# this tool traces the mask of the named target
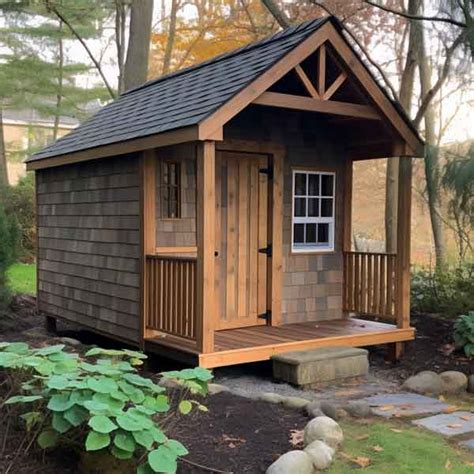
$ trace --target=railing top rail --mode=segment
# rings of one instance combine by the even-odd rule
[[[174,261],[191,262],[195,262],[197,261],[197,257],[191,257],[185,256],[187,257],[181,256],[171,255],[149,254],[145,256],[147,260],[163,260]]]
[[[370,255],[385,256],[389,256],[396,257],[397,254],[395,253],[383,252],[374,252],[356,251],[346,251],[342,252],[345,254],[360,255]]]

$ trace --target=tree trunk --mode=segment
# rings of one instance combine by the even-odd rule
[[[264,5],[276,20],[281,27],[285,28],[290,26],[291,22],[287,15],[278,6],[274,0],[261,0]]]
[[[134,0],[131,4],[131,10],[128,47],[124,70],[124,75],[123,82],[125,91],[143,84],[147,79],[149,53],[150,47],[151,31],[153,8],[153,0]]]
[[[399,158],[390,158],[387,164],[386,179],[385,224],[386,251],[392,253],[397,252],[397,243],[396,239],[397,231],[397,213],[398,191],[398,182]],[[399,100],[409,116],[411,109],[411,103],[413,95],[414,77],[417,64],[416,45],[419,40],[419,31],[416,26],[416,20],[411,20],[408,25],[409,33],[408,47],[405,67],[403,71],[400,83]],[[421,0],[409,0],[408,9],[408,13],[415,15],[419,11]]]
[[[64,58],[63,41],[62,34],[63,26],[63,22],[59,19],[59,33],[58,56],[58,81],[56,99],[56,112],[54,117],[53,134],[53,141],[56,141],[58,137],[58,132],[61,113],[60,108],[61,110],[63,87],[63,76]]]
[[[115,40],[117,52],[117,61],[119,74],[118,75],[118,89],[120,95],[124,90],[124,86],[123,82],[124,78],[125,44],[125,30],[127,13],[126,12],[126,7],[123,1],[116,1],[115,14]]]
[[[446,252],[444,230],[441,211],[441,197],[440,193],[441,183],[440,184],[441,174],[439,160],[439,152],[437,144],[435,112],[431,101],[427,108],[424,116],[426,148],[424,160],[425,176],[427,188],[428,204],[435,248],[436,269],[442,269],[446,261]],[[418,45],[418,56],[420,71],[420,82],[421,96],[424,97],[431,89],[431,75],[432,71],[430,58],[427,55],[425,40],[424,27],[421,21],[418,25],[421,31],[421,39]]]
[[[162,74],[164,75],[169,73],[172,53],[175,37],[176,30],[177,8],[178,4],[177,0],[172,0],[169,22],[168,27],[168,35],[166,47],[164,56]]]
[[[0,103],[0,193],[9,185],[7,164],[5,144],[4,138],[3,115],[3,111]]]

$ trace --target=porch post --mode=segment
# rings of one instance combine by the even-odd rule
[[[196,328],[197,348],[202,353],[214,352],[214,332],[216,313],[216,309],[214,289],[215,285],[215,217],[216,212],[215,185],[215,141],[204,141],[198,143],[197,148],[197,275]]]
[[[348,156],[345,163],[343,188],[344,192],[343,201],[343,227],[342,231],[343,271],[343,318],[349,318],[349,314],[347,300],[348,291],[353,291],[353,288],[348,289],[347,274],[348,272],[346,267],[347,263],[346,258],[346,252],[351,252],[352,236],[352,203],[353,181],[353,160]]]
[[[148,336],[147,324],[148,316],[148,296],[146,258],[146,254],[155,254],[156,240],[156,204],[155,200],[156,184],[156,164],[155,149],[143,151],[140,162],[140,193],[141,215],[141,307],[140,330],[140,343],[143,348],[144,341]]]
[[[396,269],[396,291],[395,308],[398,328],[410,328],[410,261],[411,239],[411,206],[412,184],[412,158],[408,156],[402,156],[399,160],[398,199],[397,224],[397,246]],[[394,358],[398,358],[403,352],[403,343],[397,343],[391,348]]]

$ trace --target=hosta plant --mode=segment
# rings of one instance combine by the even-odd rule
[[[454,340],[457,347],[463,348],[465,353],[467,357],[474,357],[474,311],[469,311],[467,314],[459,316],[454,325]]]
[[[207,410],[199,401],[199,396],[207,394],[207,383],[213,377],[208,370],[199,368],[161,373],[162,377],[175,380],[183,389],[178,402],[172,403],[167,389],[140,375],[136,368],[146,357],[143,353],[129,350],[91,349],[84,356],[64,351],[64,345],[56,345],[39,348],[30,348],[25,342],[0,343],[0,367],[6,376],[13,395],[5,401],[3,409],[18,410],[27,430],[35,435],[38,443],[42,449],[52,448],[60,444],[87,451],[107,450],[111,455],[120,460],[130,460],[137,468],[137,474],[158,473],[172,473],[176,472],[178,459],[189,452],[179,441],[167,437],[163,428],[164,419],[177,414],[172,410],[178,410],[183,416],[194,410]]]

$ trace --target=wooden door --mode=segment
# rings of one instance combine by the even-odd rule
[[[268,166],[268,157],[263,155],[228,152],[219,152],[216,157],[216,294],[219,318],[217,329],[223,329],[258,325],[266,323],[265,319],[258,317],[267,313],[267,277],[268,255],[259,250],[266,249],[268,241],[268,175],[264,171]]]

